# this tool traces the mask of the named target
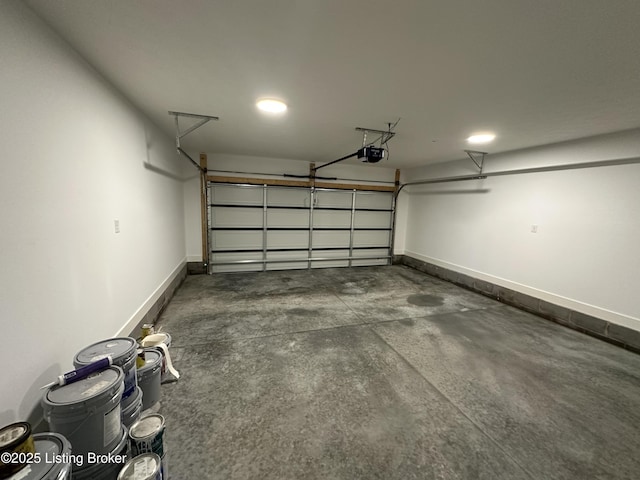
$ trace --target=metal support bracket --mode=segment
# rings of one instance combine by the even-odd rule
[[[392,125],[393,124],[389,124],[389,130],[380,130],[360,127],[356,127],[355,130],[363,132],[363,147],[369,145],[373,145],[380,140],[380,146],[384,145],[396,135],[396,132],[391,131]],[[367,134],[371,132],[380,136],[372,142],[367,143]]]
[[[178,153],[183,155],[188,159],[201,171],[207,172],[181,148],[180,140],[190,133],[212,120],[219,120],[219,117],[213,116],[194,114],[182,112],[168,111],[168,114],[174,116],[175,120],[176,134],[176,146]],[[183,131],[180,130],[179,117],[199,119],[195,124]]]
[[[212,120],[219,120],[220,117],[195,114],[180,112],[169,111],[168,114],[173,115],[175,119],[176,131],[176,147],[180,149],[180,139]],[[179,117],[195,118],[200,120],[184,131],[180,131],[179,121]]]
[[[479,173],[482,174],[485,156],[488,152],[484,152],[469,150],[464,150],[464,151],[479,169]],[[479,161],[474,157],[474,155],[479,156],[480,156]]]

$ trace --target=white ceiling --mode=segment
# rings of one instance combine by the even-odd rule
[[[319,162],[330,161],[357,150],[362,140],[356,126],[380,129],[401,117],[396,136],[390,143],[392,157],[379,165],[400,168],[465,157],[465,138],[475,131],[490,130],[499,135],[493,144],[479,149],[494,153],[638,127],[640,119],[640,0],[238,0],[234,1],[180,0],[28,0],[28,4],[87,60],[172,137],[175,132],[170,110],[220,116],[220,122],[209,123],[183,140],[186,150],[266,156]],[[255,110],[255,99],[264,96],[279,97],[287,102],[290,110],[281,118],[266,117]]]

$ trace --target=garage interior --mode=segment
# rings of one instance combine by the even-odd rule
[[[4,174],[0,177],[3,229],[0,316],[4,341],[0,359],[6,367],[0,392],[0,426],[25,419],[44,432],[40,387],[73,367],[72,358],[82,347],[108,337],[137,336],[143,323],[172,334],[171,352],[180,380],[163,385],[160,412],[164,417],[171,478],[342,478],[635,479],[640,466],[640,307],[636,298],[640,287],[640,91],[636,85],[640,74],[640,6],[636,1],[447,2],[326,1],[222,2],[10,0],[0,3],[1,112]],[[255,103],[264,98],[284,101],[286,111],[262,113]]]

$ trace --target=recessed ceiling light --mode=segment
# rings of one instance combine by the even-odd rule
[[[259,109],[265,112],[272,113],[284,113],[287,109],[287,105],[283,102],[279,100],[271,99],[260,99],[256,104]]]
[[[467,138],[467,142],[473,144],[483,144],[488,143],[494,140],[495,138],[495,134],[489,133],[483,133],[481,134],[475,134]]]

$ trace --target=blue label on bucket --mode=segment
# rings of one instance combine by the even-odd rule
[[[137,372],[136,368],[131,368],[125,372],[124,385],[124,391],[121,399],[129,398],[128,397],[135,393],[137,386]]]

